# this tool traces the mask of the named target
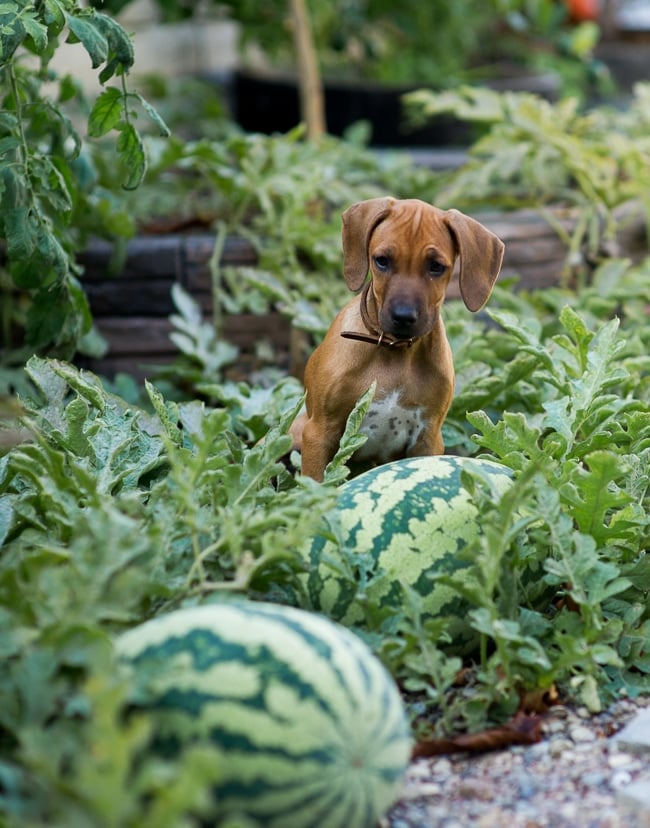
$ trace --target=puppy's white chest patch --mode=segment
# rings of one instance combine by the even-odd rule
[[[404,407],[400,402],[400,392],[396,390],[379,400],[373,401],[361,425],[360,432],[367,435],[367,441],[356,453],[356,458],[360,460],[376,459],[380,462],[386,462],[394,457],[406,454],[415,444],[426,425],[423,407]]]

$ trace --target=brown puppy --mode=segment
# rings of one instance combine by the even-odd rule
[[[452,400],[455,379],[452,356],[440,312],[457,257],[460,261],[459,279],[461,296],[470,311],[478,311],[488,299],[501,267],[504,244],[481,224],[455,210],[444,211],[416,199],[377,198],[354,204],[343,215],[344,276],[349,289],[359,291],[370,269],[371,278],[361,294],[340,310],[321,345],[312,354],[305,369],[306,413],[297,418],[292,430],[297,448],[302,451],[302,473],[318,480],[336,452],[348,417],[359,397],[376,382],[375,396],[361,429],[369,438],[352,459],[368,467],[402,457],[441,454],[445,450],[440,430]]]

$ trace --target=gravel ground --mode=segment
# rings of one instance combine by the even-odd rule
[[[616,734],[650,704],[650,698],[619,701],[605,712],[592,716],[585,710],[556,706],[545,716],[543,740],[531,746],[516,746],[500,751],[471,756],[458,754],[414,761],[410,768],[402,797],[382,825],[389,828],[547,828],[650,828],[650,795],[644,807],[629,806],[626,788],[650,792],[650,752],[617,745]]]

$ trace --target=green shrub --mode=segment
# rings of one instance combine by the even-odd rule
[[[80,283],[81,269],[76,259],[91,231],[110,236],[127,236],[133,232],[132,220],[109,193],[98,186],[96,173],[74,120],[84,100],[78,83],[70,76],[58,77],[49,66],[64,37],[68,43],[79,43],[85,49],[102,85],[115,78],[116,86],[107,86],[95,101],[88,118],[88,135],[94,139],[114,131],[123,187],[137,188],[145,173],[146,159],[142,138],[135,125],[136,109],[145,112],[163,135],[169,131],[156,112],[139,93],[130,91],[125,79],[134,62],[132,43],[125,31],[109,16],[81,6],[76,0],[47,0],[27,3],[9,0],[0,7],[0,71],[2,111],[0,118],[0,192],[3,206],[0,237],[5,242],[6,272],[1,285],[3,292],[3,335],[9,350],[14,345],[12,327],[23,327],[29,354],[49,348],[50,352],[71,357],[77,349],[96,350],[101,346],[90,336],[92,321],[87,300]],[[19,351],[11,361],[16,365],[25,352]]]

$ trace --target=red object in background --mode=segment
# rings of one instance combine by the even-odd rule
[[[569,12],[569,16],[572,21],[576,23],[586,21],[597,21],[600,13],[600,5],[599,0],[565,0]]]

